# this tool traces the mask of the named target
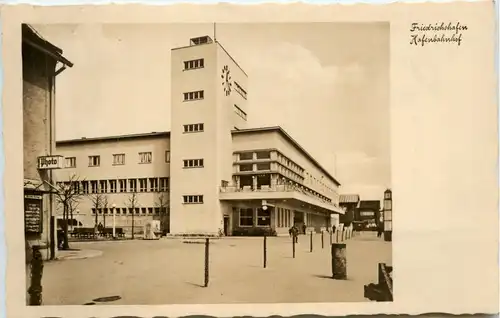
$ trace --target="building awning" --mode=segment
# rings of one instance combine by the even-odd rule
[[[357,194],[341,194],[339,197],[339,203],[358,203],[360,200],[360,196]]]

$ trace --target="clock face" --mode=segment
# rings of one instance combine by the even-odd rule
[[[222,84],[224,91],[225,95],[228,96],[231,94],[232,86],[230,71],[228,66],[226,64],[222,69],[221,80],[222,78]]]

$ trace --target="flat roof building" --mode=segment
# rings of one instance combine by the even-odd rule
[[[246,123],[249,110],[248,79],[246,73],[218,42],[207,36],[191,39],[189,46],[173,49],[171,56],[171,131],[134,135],[57,141],[57,153],[66,158],[66,169],[58,170],[58,180],[62,182],[69,180],[71,175],[78,175],[81,179],[77,182],[84,195],[78,208],[78,220],[85,226],[94,226],[100,213],[103,219],[111,213],[110,205],[115,204],[116,224],[129,230],[132,213],[138,225],[146,220],[157,219],[162,221],[165,230],[176,235],[207,234],[242,235],[254,229],[271,229],[279,234],[288,234],[288,228],[294,224],[317,229],[329,226],[331,214],[340,214],[338,188],[340,183],[288,134],[280,127],[249,128]],[[92,210],[92,197],[98,194],[107,196],[108,207]],[[132,209],[129,203],[131,195],[136,195],[139,204]],[[160,206],[159,200],[168,196],[168,204]]]

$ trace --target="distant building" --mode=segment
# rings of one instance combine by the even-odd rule
[[[344,214],[340,216],[340,223],[349,224],[355,220],[356,209],[359,207],[360,197],[358,194],[341,194],[339,200],[340,207],[341,207],[345,209],[345,213]]]
[[[68,66],[72,68],[73,64],[62,56],[62,50],[42,38],[30,25],[22,24],[23,109],[23,137],[24,149],[23,153],[24,177],[24,189],[25,231],[26,239],[30,244],[40,246],[42,255],[46,258],[55,256],[55,238],[50,236],[50,219],[55,207],[54,197],[50,193],[53,176],[52,169],[57,168],[60,163],[58,157],[51,157],[55,150],[55,100],[54,94],[55,86],[55,77]],[[49,253],[49,247],[52,243],[51,253]]]
[[[173,49],[171,59],[171,131],[137,135],[58,141],[57,152],[66,158],[66,167],[57,175],[60,182],[68,181],[70,173],[85,178],[78,185],[90,198],[82,201],[78,208],[78,219],[86,226],[95,226],[95,215],[110,215],[110,205],[105,209],[92,210],[91,198],[96,192],[106,194],[109,203],[116,205],[116,223],[130,232],[131,213],[136,217],[134,223],[160,217],[157,207],[158,192],[168,192],[168,216],[169,232],[173,234],[212,234],[241,235],[255,230],[272,229],[279,234],[288,235],[288,228],[294,224],[316,230],[329,226],[332,214],[343,214],[339,204],[338,188],[341,184],[281,127],[247,128],[248,100],[247,74],[218,42],[205,36],[191,39],[189,46]],[[132,193],[137,193],[140,205],[133,212],[126,202]]]
[[[359,206],[356,210],[355,219],[357,221],[363,222],[366,226],[375,228],[377,226],[379,217],[380,217],[380,213],[381,205],[379,200],[362,200],[359,202]]]

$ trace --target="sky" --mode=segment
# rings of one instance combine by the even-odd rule
[[[248,127],[280,125],[341,182],[340,193],[358,193],[363,200],[382,199],[383,191],[391,186],[390,156],[389,23],[247,23],[235,24],[217,23],[216,38],[248,74]],[[74,67],[58,75],[56,85],[56,140],[170,130],[170,52],[172,48],[189,45],[189,38],[205,35],[213,36],[214,24],[186,24],[80,24],[34,25],[35,29],[45,38],[64,50],[64,56],[74,63]]]

